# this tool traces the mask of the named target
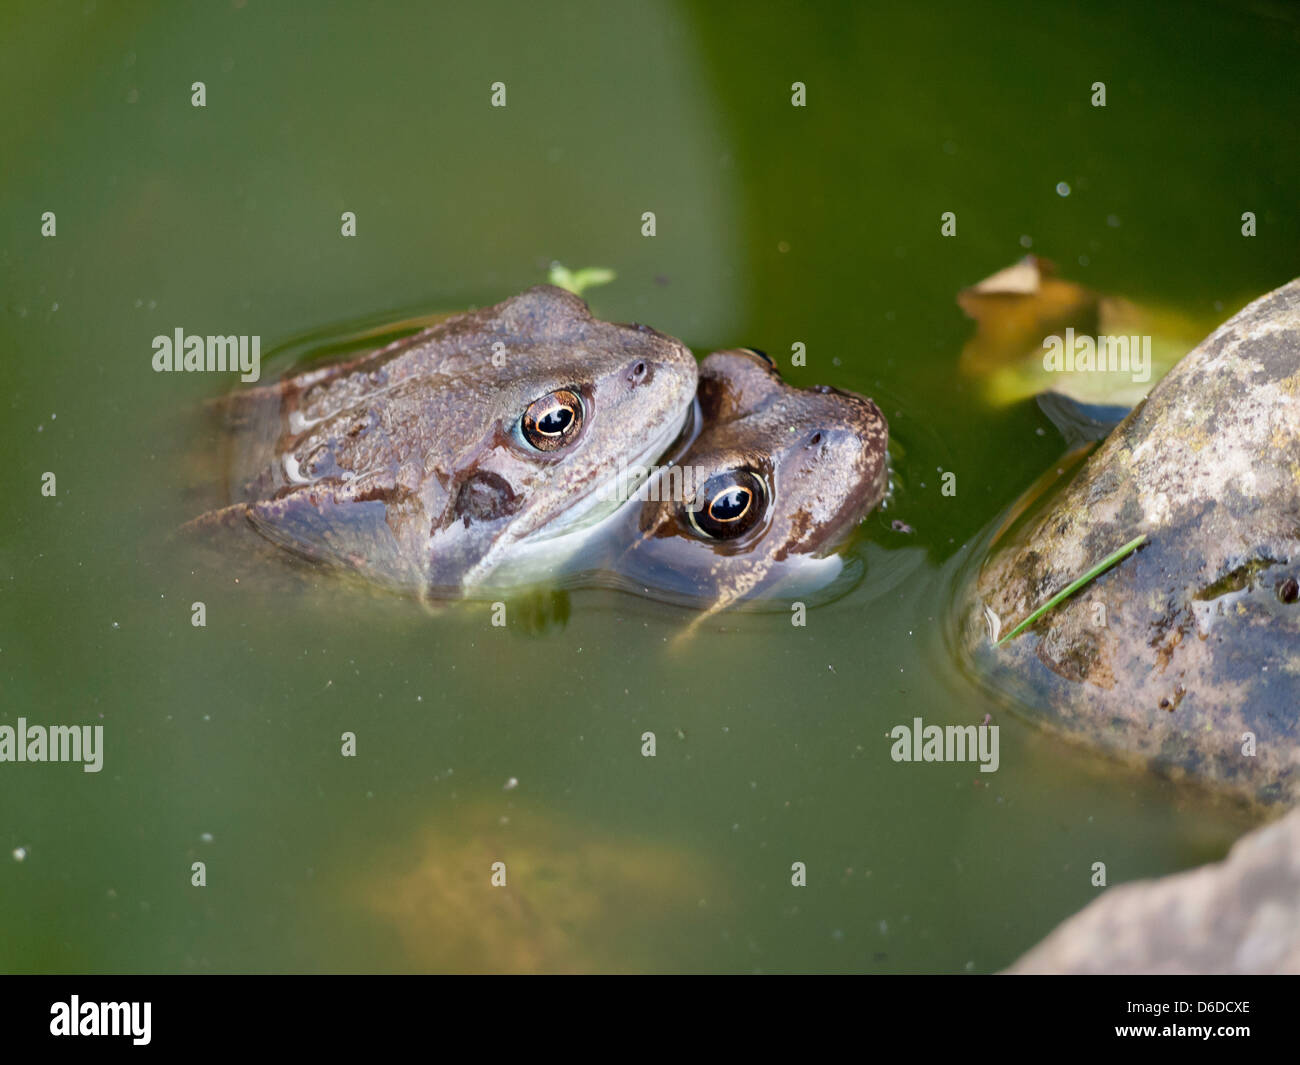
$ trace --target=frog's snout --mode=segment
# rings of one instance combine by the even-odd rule
[[[653,381],[656,392],[662,393],[670,407],[675,408],[687,405],[694,397],[698,381],[698,370],[695,358],[684,345],[675,345],[666,351],[649,355],[640,355],[629,363],[627,377],[630,388],[641,389]]]

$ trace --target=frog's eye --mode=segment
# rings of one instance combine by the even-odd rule
[[[525,411],[521,421],[521,432],[528,444],[540,451],[549,452],[557,450],[574,440],[581,429],[584,413],[583,403],[579,395],[571,390],[562,389],[549,394],[531,403]]]
[[[761,518],[767,506],[768,493],[764,481],[751,471],[740,469],[715,475],[705,482],[694,503],[686,508],[687,517],[695,531],[705,538],[724,540],[737,538],[753,528]]]

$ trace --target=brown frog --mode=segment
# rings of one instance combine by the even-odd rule
[[[230,505],[192,521],[188,529],[251,528],[267,541],[305,559],[355,572],[382,584],[445,598],[506,582],[517,558],[529,559],[520,580],[533,578],[582,539],[575,534],[595,524],[617,505],[607,485],[625,466],[652,463],[676,439],[691,408],[697,362],[682,343],[645,326],[613,324],[594,319],[583,300],[557,287],[539,286],[497,305],[449,318],[413,336],[345,362],[303,370],[272,385],[237,394],[230,403]]]
[[[698,395],[699,432],[680,455],[639,491],[648,497],[624,517],[624,550],[614,565],[620,584],[649,595],[693,602],[713,613],[746,598],[782,590],[824,586],[838,574],[842,562],[832,553],[861,519],[881,502],[888,485],[886,420],[871,399],[825,386],[799,389],[784,383],[770,358],[750,348],[715,352],[701,362]]]

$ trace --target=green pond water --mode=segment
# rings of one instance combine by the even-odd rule
[[[529,970],[989,971],[1004,966],[1093,897],[1092,863],[1105,861],[1111,885],[1217,859],[1250,823],[1238,814],[1063,745],[982,691],[958,666],[948,636],[957,589],[1000,517],[1065,448],[1034,402],[992,411],[954,368],[970,329],[953,295],[1032,249],[1092,287],[1202,315],[1271,289],[1299,272],[1297,9],[1268,3],[814,5],[784,11],[755,4],[348,5],[32,3],[0,13],[0,399],[0,721],[103,725],[104,767],[0,763],[0,971]],[[703,351],[745,343],[771,351],[795,384],[829,383],[876,397],[893,426],[896,496],[851,549],[867,575],[796,629],[783,609],[726,614],[679,641],[689,613],[605,589],[572,591],[566,620],[493,628],[484,604],[433,611],[322,579],[297,587],[258,580],[241,559],[205,566],[171,537],[205,490],[201,404],[232,384],[211,374],[154,374],[151,338],[173,332],[262,335],[265,349],[306,333],[497,301],[543,279],[550,261],[615,267],[619,280],[589,294],[602,318],[645,321]],[[977,724],[989,713],[1000,727],[1000,767],[893,763],[887,733],[898,723]],[[941,212],[957,212],[958,236],[940,237]],[[341,212],[357,213],[357,237],[340,237]],[[939,470],[957,474],[956,496],[941,495]],[[494,81],[506,83],[507,107],[488,106]],[[806,83],[807,107],[790,106],[792,82]],[[341,733],[356,733],[357,757],[341,757]],[[507,887],[489,885],[494,861],[506,862]],[[1242,212],[1257,214],[1258,236],[1241,236]],[[1107,107],[1089,105],[1095,81],[1107,84]],[[190,106],[193,82],[206,83],[206,108]],[[791,886],[792,863],[806,863],[807,887]],[[656,212],[657,236],[640,235],[644,211]],[[789,366],[794,343],[806,344],[807,367]]]

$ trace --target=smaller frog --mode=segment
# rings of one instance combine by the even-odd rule
[[[650,498],[634,507],[621,532],[627,546],[613,567],[620,585],[654,597],[659,595],[707,606],[703,618],[745,599],[777,591],[825,586],[838,574],[843,563],[833,553],[859,521],[882,501],[888,486],[886,419],[871,399],[825,386],[801,389],[785,384],[770,358],[751,348],[711,353],[701,364],[698,391],[699,434],[641,491]]]
[[[231,399],[226,427],[231,505],[188,523],[189,532],[250,531],[292,555],[358,574],[375,583],[440,598],[468,595],[510,576],[525,582],[577,548],[583,533],[616,507],[606,489],[625,465],[653,462],[677,437],[691,408],[696,381],[696,360],[682,343],[645,326],[607,323],[593,317],[582,299],[556,287],[539,286],[495,306],[453,316],[422,332],[351,360],[290,374],[275,384],[237,394]]]

